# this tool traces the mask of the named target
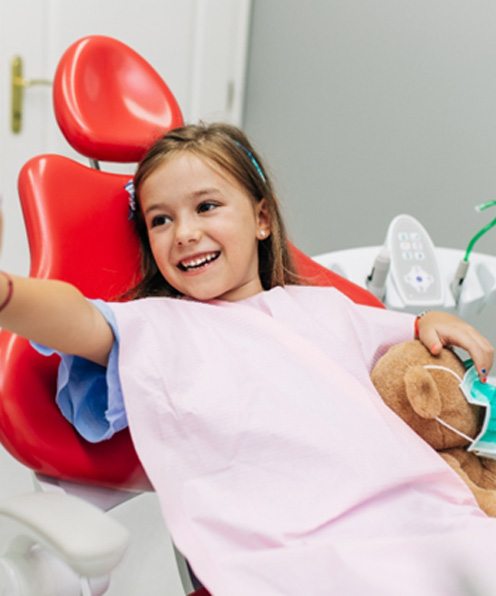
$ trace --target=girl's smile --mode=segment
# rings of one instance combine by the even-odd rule
[[[140,194],[141,205],[147,226],[151,250],[158,267],[165,279],[180,293],[199,300],[223,299],[231,301],[244,299],[263,290],[259,277],[258,240],[269,233],[269,224],[265,201],[255,202],[230,175],[224,172],[215,164],[186,151],[163,162],[143,183]]]
[[[178,263],[178,267],[183,271],[188,272],[198,272],[204,270],[206,266],[214,262],[220,255],[220,250],[200,255],[194,255],[193,257],[184,259]]]

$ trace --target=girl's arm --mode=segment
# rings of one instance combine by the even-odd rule
[[[473,327],[457,317],[444,312],[433,311],[425,314],[418,319],[418,338],[430,351],[434,355],[439,354],[443,347],[451,345],[460,347],[468,352],[473,360],[481,379],[486,378],[493,364],[494,354],[494,349],[490,342]]]
[[[0,312],[0,326],[29,339],[59,351],[80,356],[105,366],[113,344],[113,334],[108,324],[98,310],[82,294],[77,288],[65,282],[27,278],[0,273],[0,305],[4,304],[11,291],[11,298]]]

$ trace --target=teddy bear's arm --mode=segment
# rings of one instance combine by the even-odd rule
[[[449,452],[439,453],[443,458],[467,485],[475,497],[480,508],[489,516],[496,517],[496,461],[488,460],[483,461],[473,454],[469,453],[462,449],[454,449]],[[483,469],[485,463],[490,465]],[[472,478],[480,477],[476,481]]]

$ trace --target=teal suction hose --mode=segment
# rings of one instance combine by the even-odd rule
[[[494,219],[476,233],[470,241],[467,247],[463,261],[468,262],[471,253],[476,242],[492,228],[496,225],[496,216]],[[476,210],[480,212],[488,208],[496,205],[496,200],[492,200],[477,206],[476,205]]]
[[[469,267],[469,259],[473,249],[478,240],[496,225],[496,216],[494,219],[482,228],[473,236],[468,245],[463,258],[458,265],[454,278],[450,285],[450,287],[456,303],[458,303],[461,293],[461,289]],[[492,200],[477,206],[476,209],[479,212],[496,205],[496,200]]]

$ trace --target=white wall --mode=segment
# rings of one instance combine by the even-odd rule
[[[407,211],[422,221],[438,245],[464,248],[477,229],[496,215],[496,209],[477,216],[473,206],[496,196],[496,3],[486,0],[306,0],[255,0],[245,110],[245,128],[270,163],[285,204],[290,228],[297,243],[311,253],[382,242],[389,222],[395,214]],[[495,254],[496,229],[478,248]]]

